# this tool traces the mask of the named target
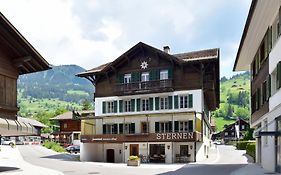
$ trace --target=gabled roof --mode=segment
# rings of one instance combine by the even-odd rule
[[[72,120],[73,118],[73,111],[68,111],[64,113],[50,119],[51,120]],[[90,115],[94,114],[94,111],[90,110],[84,110],[82,111],[77,111],[78,114],[82,116],[86,115]]]
[[[47,126],[40,122],[34,119],[21,117],[17,116],[19,117],[17,117],[18,121],[31,124],[32,125],[36,127],[43,127],[41,128],[47,127]]]
[[[23,74],[41,71],[45,70],[50,69],[49,64],[37,51],[23,36],[8,20],[0,11],[0,44],[1,48],[6,52],[4,53],[8,55],[8,57],[12,59],[11,61],[15,67],[19,70],[19,75]]]
[[[214,59],[218,59],[219,55],[219,49],[217,48],[204,50],[189,52],[171,55],[163,51],[148,45],[142,42],[140,42],[134,46],[126,52],[120,56],[112,62],[107,63],[81,73],[77,74],[77,76],[82,77],[93,74],[97,74],[100,73],[105,72],[115,65],[123,59],[130,53],[134,51],[138,48],[147,48],[152,50],[161,55],[163,55],[169,59],[172,59],[175,63],[182,64],[188,62]]]

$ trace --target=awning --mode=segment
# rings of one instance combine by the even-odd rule
[[[16,120],[6,119],[4,118],[0,118],[0,135],[3,136],[15,136],[28,135],[32,135],[36,134],[35,131],[35,130],[31,124],[23,122]]]

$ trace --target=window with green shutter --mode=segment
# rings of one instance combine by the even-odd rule
[[[268,47],[269,53],[271,51],[272,47],[272,26],[269,27],[268,40],[268,46],[269,48]]]
[[[103,124],[103,134],[106,134],[106,126],[107,125]]]
[[[189,94],[188,96],[189,100],[189,108],[192,108],[193,106],[193,94]]]
[[[155,110],[159,110],[159,97],[155,97]]]
[[[102,102],[102,113],[105,114],[106,112],[106,102]]]
[[[140,111],[141,107],[141,100],[139,99],[137,99],[137,111]]]
[[[113,104],[114,111],[112,112],[117,113],[117,101],[114,101]]]
[[[149,110],[152,111],[154,106],[153,102],[153,98],[149,98]]]
[[[135,133],[135,123],[131,123],[130,128],[130,133],[133,133],[131,134]]]
[[[113,124],[113,129],[112,134],[118,134],[118,125],[117,124]]]
[[[131,77],[132,75],[131,80],[133,82],[139,82],[140,80],[140,74],[141,76],[140,72],[132,72],[132,73]]]
[[[155,122],[155,133],[159,133],[159,122]]]
[[[169,132],[173,132],[172,121],[169,121],[168,124],[168,130]]]
[[[150,70],[149,73],[149,80],[153,80],[151,81],[155,80],[159,80],[159,70],[157,69],[152,69],[154,70]]]
[[[277,65],[277,88],[279,89],[281,86],[281,63],[280,61]]]
[[[179,122],[178,121],[174,121],[174,132],[178,132],[179,130]]]
[[[173,78],[173,68],[171,67],[169,68],[168,69],[168,78],[171,79]]]
[[[131,112],[135,112],[135,99],[131,99]]]
[[[193,132],[193,120],[189,120],[188,123],[188,130],[189,132]]]
[[[120,113],[123,112],[123,100],[119,100],[119,111]]]
[[[124,74],[119,74],[117,75],[118,79],[118,83],[123,84],[124,82]]]
[[[281,6],[279,9],[279,18],[278,31],[278,36],[280,36],[281,34],[281,26],[280,28],[281,24],[281,21],[280,23],[281,19]]]
[[[173,108],[172,103],[173,103],[172,96],[168,96],[168,105],[169,109],[172,109]]]
[[[119,125],[119,134],[123,134],[123,124],[121,122]]]
[[[178,109],[179,105],[179,103],[178,98],[179,100],[178,95],[177,95],[175,96],[174,97],[174,109]]]

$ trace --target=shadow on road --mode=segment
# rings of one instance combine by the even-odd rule
[[[40,158],[55,159],[65,161],[77,161],[79,160],[79,156],[77,155],[63,154],[55,154],[57,155],[53,155],[41,157]]]
[[[254,159],[250,156],[248,154],[244,153],[243,156],[245,156],[247,158],[247,162],[250,163],[254,163]]]
[[[14,167],[8,167],[0,166],[0,173],[3,172],[12,171],[16,171],[17,170],[21,171],[20,168]]]
[[[171,171],[159,174],[157,175],[206,175],[204,174],[211,175],[229,175],[233,172],[247,165],[248,164],[196,164],[192,165],[186,165],[183,167],[174,171]]]

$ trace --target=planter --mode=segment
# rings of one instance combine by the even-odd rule
[[[127,166],[139,166],[140,164],[140,160],[128,160],[127,162]]]

